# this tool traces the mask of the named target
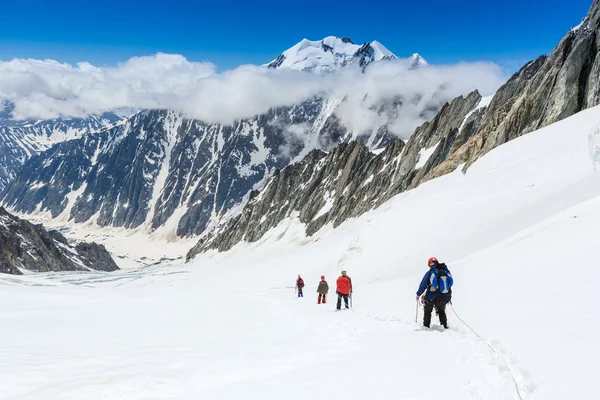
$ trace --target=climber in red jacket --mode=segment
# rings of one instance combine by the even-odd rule
[[[341,305],[342,297],[344,300],[346,310],[350,307],[348,303],[349,299],[349,295],[351,294],[352,290],[352,284],[350,279],[347,275],[346,271],[342,271],[341,276],[337,279],[336,284],[336,292],[338,296],[337,306],[337,310],[341,310]]]

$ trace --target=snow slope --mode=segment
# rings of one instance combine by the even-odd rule
[[[89,273],[0,277],[0,301],[4,305],[0,320],[0,384],[2,398],[47,399],[234,399],[380,398],[409,399],[596,399],[595,376],[600,367],[598,333],[600,317],[595,310],[597,255],[600,232],[600,174],[594,172],[588,154],[588,132],[600,119],[599,106],[501,146],[475,162],[466,175],[456,171],[397,196],[378,209],[333,230],[327,226],[309,239],[298,220],[285,221],[257,243],[239,245],[226,254],[204,254],[189,264],[163,264],[111,274]],[[415,291],[431,255],[447,262],[455,278],[454,309],[484,339],[479,339],[449,310],[450,331],[422,331],[415,324]],[[341,267],[348,270],[355,287],[353,311],[333,312],[333,298],[326,306],[314,304],[317,278],[324,273],[332,287]],[[300,272],[308,286],[303,299],[294,298],[293,281]]]

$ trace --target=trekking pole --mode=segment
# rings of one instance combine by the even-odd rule
[[[419,301],[417,298],[416,303],[416,309],[415,324],[418,324],[418,315],[419,305]]]

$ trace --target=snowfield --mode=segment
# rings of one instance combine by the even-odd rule
[[[587,135],[600,119],[600,106],[501,146],[476,162],[465,175],[458,171],[399,195],[376,210],[337,228],[326,227],[309,239],[298,220],[287,220],[257,243],[239,245],[226,254],[204,254],[188,264],[175,261],[110,274],[92,273],[0,276],[0,391],[2,399],[303,399],[332,398],[359,399],[596,399],[595,379],[600,367],[600,315],[597,311],[600,228],[600,172],[593,172]],[[481,338],[471,331],[449,308],[449,330],[421,330],[415,322],[415,292],[431,255],[447,263],[455,278],[453,305],[458,314]],[[316,305],[316,288],[320,274],[327,277],[331,288],[342,268],[347,269],[355,288],[352,311],[334,312],[334,293],[326,305]],[[304,298],[296,299],[293,286],[299,272],[307,284]]]

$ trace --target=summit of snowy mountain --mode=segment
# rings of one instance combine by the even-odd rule
[[[284,52],[271,62],[263,65],[273,69],[282,68],[288,68],[297,70],[323,72],[331,72],[343,67],[350,65],[355,65],[363,67],[376,61],[396,59],[396,56],[378,41],[367,42],[361,45],[355,43],[348,37],[339,38],[334,36],[330,36],[321,40],[315,41],[304,39]],[[421,64],[425,61],[420,56]]]
[[[427,61],[421,56],[417,53],[413,53],[408,59],[409,62],[411,66],[415,67],[428,65]]]

